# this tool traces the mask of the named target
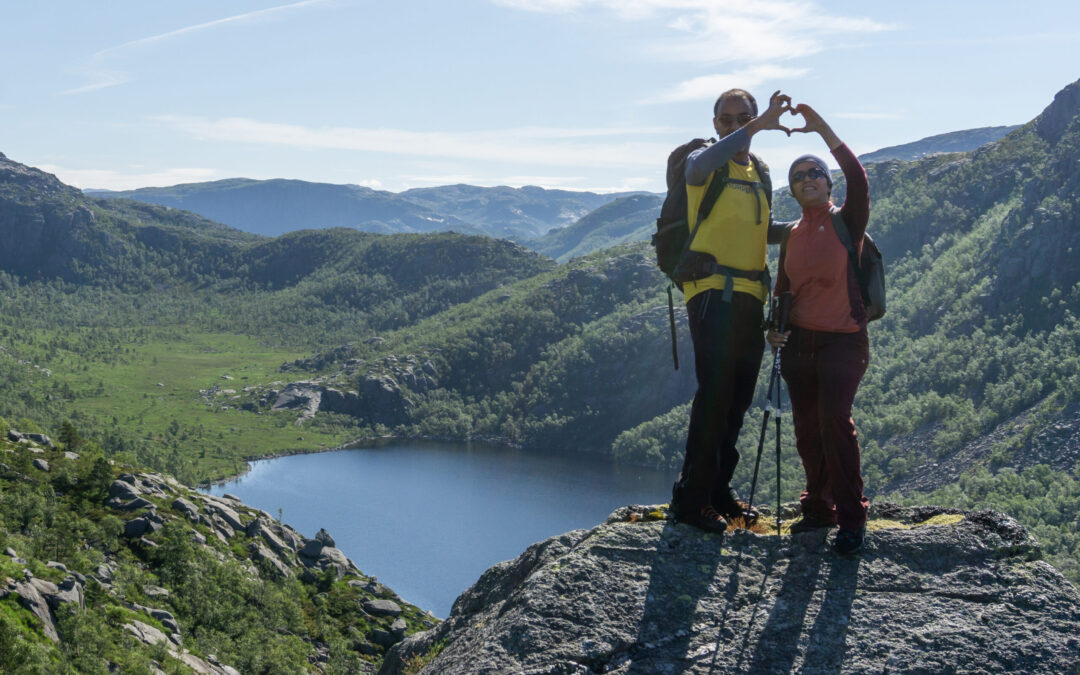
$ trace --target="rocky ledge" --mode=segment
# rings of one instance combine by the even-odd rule
[[[837,556],[827,547],[832,535],[826,530],[778,537],[738,530],[721,538],[672,521],[661,507],[632,506],[618,510],[597,528],[570,532],[532,546],[516,559],[493,566],[457,600],[448,619],[433,629],[409,637],[390,651],[379,673],[595,673],[982,672],[1075,673],[1080,666],[1080,592],[1040,557],[1039,546],[1013,518],[991,511],[965,513],[939,508],[902,508],[880,503],[872,508],[865,549],[857,556]]]

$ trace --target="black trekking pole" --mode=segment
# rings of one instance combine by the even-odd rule
[[[781,432],[782,402],[781,395],[782,377],[777,376],[775,407],[776,412],[775,421],[776,436],[775,441],[776,455],[777,495],[777,510],[776,514],[777,528],[777,536],[780,537],[781,517]],[[787,330],[787,324],[791,301],[791,292],[784,292],[779,296],[778,321],[778,332],[782,334]],[[774,370],[778,375],[781,370],[781,348],[777,349],[774,359]]]
[[[777,530],[777,536],[780,537],[781,519],[781,421],[782,416],[781,403],[781,388],[779,380],[776,389],[776,396],[775,407],[776,411],[775,420],[775,427],[776,433],[775,444],[776,450],[777,504],[776,520]],[[780,370],[780,355],[781,349],[778,349],[774,361],[776,370]]]
[[[773,393],[775,385],[778,401],[781,381],[779,355],[779,350],[777,350],[771,370],[766,399],[767,403],[759,435],[759,439],[749,499],[747,503],[747,510],[744,516],[748,525],[753,519],[752,508],[767,429],[770,415],[773,409]],[[777,328],[782,332],[786,329],[787,318],[790,306],[790,292],[784,292],[777,300],[775,304],[775,311],[771,313],[770,327]],[[777,405],[777,413],[779,416],[779,409]]]
[[[677,347],[677,336],[673,303],[672,284],[669,283],[667,290],[670,328],[674,366],[675,371],[679,371],[679,365]]]
[[[777,373],[774,359],[774,365],[771,371],[767,394],[767,403],[760,432],[750,494],[747,503],[747,509],[744,516],[748,526],[754,518],[752,511],[761,458],[771,410],[773,392],[773,388],[776,381]]]

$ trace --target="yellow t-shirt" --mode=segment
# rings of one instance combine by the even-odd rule
[[[767,234],[770,215],[764,187],[757,188],[736,183],[727,183],[709,214],[701,225],[689,249],[712,254],[719,264],[746,271],[760,271],[766,267]],[[723,290],[727,277],[718,274],[696,281],[687,282],[682,286],[686,302],[699,293],[709,289]],[[688,210],[693,224],[699,207],[711,183],[718,176],[715,171],[702,187],[687,184]],[[733,281],[734,291],[750,293],[765,303],[769,290],[763,282],[735,277]],[[761,182],[752,162],[744,166],[732,160],[728,163],[728,177],[732,179]],[[759,193],[755,198],[754,189]]]

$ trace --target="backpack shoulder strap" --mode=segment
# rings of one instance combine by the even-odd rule
[[[714,172],[708,188],[699,206],[698,218],[698,222],[705,220],[711,212],[711,210],[719,198],[729,178],[729,165],[725,163],[721,168]]]
[[[759,177],[766,194],[766,199],[769,206],[771,216],[772,202],[772,195],[773,189],[770,170],[767,164],[755,154],[751,152],[750,157],[756,171]]]
[[[853,262],[856,262],[856,258],[857,252],[854,244],[851,239],[850,233],[846,224],[844,221],[839,208],[834,206],[831,210],[831,220],[835,231],[839,239],[844,246]],[[857,263],[855,268],[858,269]]]
[[[711,181],[699,206],[690,235],[684,248],[684,252],[689,250],[695,236],[701,224],[708,216],[723,190],[728,178],[728,166],[726,164],[712,174]]]
[[[799,222],[797,219],[796,221],[784,222],[769,227],[776,227],[781,229],[780,243],[780,249],[778,259],[781,266],[786,255],[786,248],[788,240],[793,229]]]
[[[831,210],[831,220],[838,237],[848,252],[848,256],[865,304],[869,308],[870,300],[868,287],[869,281],[868,276],[869,272],[860,262],[858,253],[851,239],[849,230],[840,213],[840,209],[834,206]]]
[[[781,250],[785,250],[787,242],[790,236],[792,230],[799,221],[794,221],[781,224],[782,230],[780,245],[781,245]]]

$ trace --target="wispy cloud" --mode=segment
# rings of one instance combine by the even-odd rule
[[[865,121],[894,120],[901,120],[906,119],[906,116],[900,113],[892,112],[840,112],[833,115],[838,118]]]
[[[761,62],[799,57],[822,51],[839,35],[858,36],[890,30],[892,26],[868,18],[843,16],[826,10],[814,3],[789,0],[766,0],[751,2],[744,0],[492,0],[496,4],[524,11],[547,12],[578,12],[588,10],[609,11],[624,20],[662,20],[669,34],[651,44],[653,51],[676,59],[706,64],[725,62]]]
[[[642,103],[665,103],[696,100],[713,99],[721,92],[735,87],[753,89],[767,82],[800,77],[809,71],[805,68],[795,68],[770,64],[764,64],[726,73],[696,77],[678,84],[674,88],[642,101]]]
[[[83,69],[83,74],[87,81],[83,85],[61,92],[62,95],[77,95],[111,87],[123,84],[129,81],[130,77],[125,73],[120,71],[108,70],[100,66],[100,61],[93,58],[91,64]]]
[[[155,118],[198,140],[380,153],[428,158],[446,158],[535,165],[592,167],[661,166],[670,149],[670,141],[642,139],[660,136],[671,129],[657,127],[625,128],[571,128],[523,127],[487,131],[457,132],[416,131],[399,129],[342,127],[316,128],[242,118],[207,119],[194,117],[162,116]]]
[[[126,83],[131,79],[126,73],[106,67],[109,60],[135,49],[149,46],[162,41],[230,24],[244,24],[267,20],[282,13],[318,4],[323,4],[332,0],[302,0],[297,2],[245,13],[192,25],[159,34],[133,40],[98,51],[91,56],[88,64],[79,69],[88,80],[82,85],[60,93],[64,95],[73,95],[85,93]]]
[[[801,76],[809,72],[807,68],[782,66],[777,64],[820,52],[846,39],[884,32],[896,27],[867,18],[841,15],[813,3],[789,0],[766,0],[751,2],[744,0],[490,0],[498,5],[524,11],[559,13],[594,11],[610,12],[623,21],[650,21],[658,36],[644,46],[653,56],[707,67],[719,64],[744,64],[731,73],[702,75],[685,81],[669,91],[646,97],[644,103],[672,102],[710,98],[731,86],[752,87],[774,80]]]
[[[205,168],[176,168],[145,172],[136,170],[129,172],[101,169],[75,169],[54,165],[40,165],[39,169],[55,175],[64,183],[83,189],[129,190],[144,187],[156,187],[169,186],[185,183],[214,180],[220,177],[215,169]]]

